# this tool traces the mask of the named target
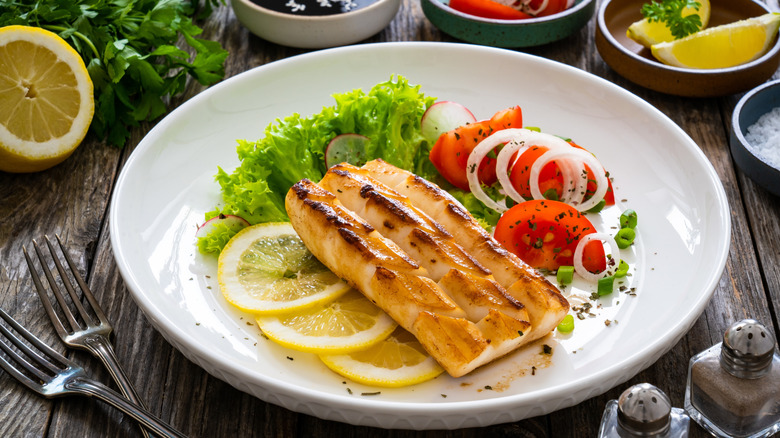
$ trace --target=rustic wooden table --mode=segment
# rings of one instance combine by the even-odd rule
[[[664,95],[638,87],[620,77],[602,61],[594,45],[595,17],[586,27],[563,41],[523,51],[568,64],[602,77],[633,92],[666,114],[692,137],[713,164],[725,188],[731,210],[732,231],[731,246],[726,268],[707,308],[686,336],[656,363],[626,383],[575,406],[548,415],[485,428],[448,431],[390,431],[326,421],[269,404],[237,390],[190,362],[155,331],[128,293],[114,261],[109,239],[107,212],[117,176],[133,149],[152,125],[135,129],[129,145],[121,150],[93,140],[85,142],[66,163],[36,174],[0,174],[0,306],[52,345],[64,351],[39,303],[21,249],[44,234],[61,234],[116,328],[117,355],[150,410],[188,435],[201,437],[254,436],[369,436],[373,437],[452,436],[595,437],[605,404],[633,383],[650,382],[664,388],[676,407],[683,404],[687,364],[693,354],[719,341],[727,325],[749,316],[764,322],[779,335],[780,285],[780,200],[761,188],[736,169],[728,148],[728,120],[739,96],[711,99],[691,99]],[[0,371],[0,437],[74,437],[139,436],[137,424],[103,404],[83,397],[49,401],[35,395]],[[221,6],[205,24],[205,37],[220,41],[230,52],[225,73],[228,77],[275,60],[307,52],[272,44],[257,38],[241,26],[229,6]],[[365,42],[402,41],[456,41],[435,29],[422,13],[418,0],[404,0],[398,15],[385,30]],[[109,381],[109,375],[84,352],[68,353],[102,381]],[[192,84],[177,104],[203,90]],[[707,435],[695,424],[690,430],[693,438]]]

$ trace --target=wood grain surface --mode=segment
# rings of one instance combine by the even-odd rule
[[[682,406],[688,361],[692,355],[721,340],[723,332],[732,322],[747,317],[757,318],[779,333],[777,311],[780,306],[780,199],[761,189],[735,167],[728,148],[728,122],[739,95],[714,99],[693,99],[664,95],[635,86],[612,71],[601,59],[594,45],[595,17],[586,27],[563,41],[522,51],[551,59],[591,72],[633,92],[662,111],[692,137],[713,164],[725,188],[731,210],[732,232],[728,263],[710,303],[688,334],[656,363],[626,383],[571,408],[518,422],[476,429],[445,431],[414,431],[374,429],[321,420],[266,403],[237,390],[194,365],[163,339],[132,300],[114,263],[107,220],[108,207],[119,170],[152,124],[134,129],[130,143],[121,150],[89,138],[67,161],[49,170],[32,174],[0,174],[0,306],[56,349],[65,352],[35,294],[21,248],[32,240],[58,232],[115,327],[116,354],[151,411],[193,437],[532,437],[595,437],[606,402],[634,383],[651,382],[666,391],[675,406]],[[27,390],[5,373],[0,371],[0,437],[136,437],[140,431],[132,420],[99,402],[79,396],[47,401]],[[230,51],[226,71],[228,77],[282,58],[308,52],[272,44],[252,35],[240,25],[229,6],[222,6],[203,24],[206,38],[218,40]],[[385,30],[364,42],[403,41],[457,41],[440,32],[425,18],[417,0],[404,0],[398,15]],[[66,353],[82,364],[99,380],[109,382],[109,376],[87,353],[71,350]],[[171,109],[204,89],[200,85],[190,84],[184,96],[171,103]],[[708,436],[696,425],[691,426],[691,437]]]

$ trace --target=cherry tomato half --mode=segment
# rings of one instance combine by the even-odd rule
[[[469,187],[467,176],[467,163],[469,154],[479,142],[497,130],[522,127],[522,111],[518,105],[495,113],[489,120],[485,120],[462,126],[450,131],[441,134],[431,151],[428,157],[443,177],[456,187],[468,191]],[[478,171],[479,180],[486,185],[490,185],[496,182],[495,157],[488,156],[480,164]]]
[[[526,199],[532,199],[530,188],[530,170],[536,160],[543,154],[548,151],[548,147],[538,146],[532,146],[515,161],[510,173],[510,181],[517,192]],[[563,193],[563,176],[554,161],[545,165],[542,169],[539,176],[539,186],[541,193],[545,193],[550,189],[556,190],[559,200]],[[586,164],[588,182],[586,188],[586,198],[594,193],[596,189],[595,177],[591,169]],[[607,206],[615,204],[614,193],[611,181],[608,179],[608,188],[604,198]],[[572,142],[568,142],[572,146],[586,151],[586,149]]]
[[[536,269],[554,270],[561,266],[573,266],[573,256],[578,243],[583,236],[596,232],[591,222],[581,213],[569,205],[559,201],[543,200],[533,200],[517,204],[503,214],[497,224],[494,235],[496,239],[508,250]],[[588,271],[599,272],[606,268],[606,260],[603,246],[600,242],[594,241],[587,244],[584,249],[583,264]]]

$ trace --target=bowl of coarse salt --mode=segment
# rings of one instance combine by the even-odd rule
[[[732,121],[730,141],[730,147],[733,158],[741,170],[755,182],[776,196],[780,196],[780,80],[775,80],[757,87],[746,93],[737,104],[732,115]]]

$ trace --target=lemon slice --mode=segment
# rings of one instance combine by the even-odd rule
[[[85,137],[94,113],[93,85],[83,61],[78,53],[58,35],[40,28],[14,25],[0,28],[0,170],[14,173],[42,171],[64,161],[72,153]]]
[[[281,315],[258,316],[257,321],[260,328],[267,337],[286,347],[296,350],[324,354],[340,354],[367,348],[387,338],[393,331],[397,325],[390,317],[356,290],[352,289],[332,302],[307,309]]]
[[[769,13],[765,15],[710,28],[671,42],[660,43],[652,46],[652,53],[659,61],[673,66],[702,69],[727,68],[746,63],[756,59],[766,53],[777,35],[780,24],[780,13]]]
[[[347,354],[333,355],[319,355],[320,359],[333,371],[356,382],[372,386],[391,387],[399,387],[412,385],[433,379],[445,370],[430,356],[426,353],[422,346],[412,334],[399,326],[390,336],[383,341],[367,349]]]
[[[675,40],[675,38],[665,23],[659,21],[651,22],[645,18],[630,25],[627,31],[627,36],[638,43],[647,48],[651,48],[652,45],[662,42],[667,42]],[[698,14],[702,25],[701,29],[705,29],[709,22],[711,11],[711,6],[709,0],[698,0],[700,5],[698,10],[691,7],[686,8],[681,12],[684,17],[694,14]]]
[[[289,223],[264,223],[244,228],[231,238],[220,254],[218,264],[218,280],[223,295],[228,302],[245,311],[261,314],[289,312],[297,309],[301,309],[334,299],[349,290],[349,286],[329,270],[311,254]]]

